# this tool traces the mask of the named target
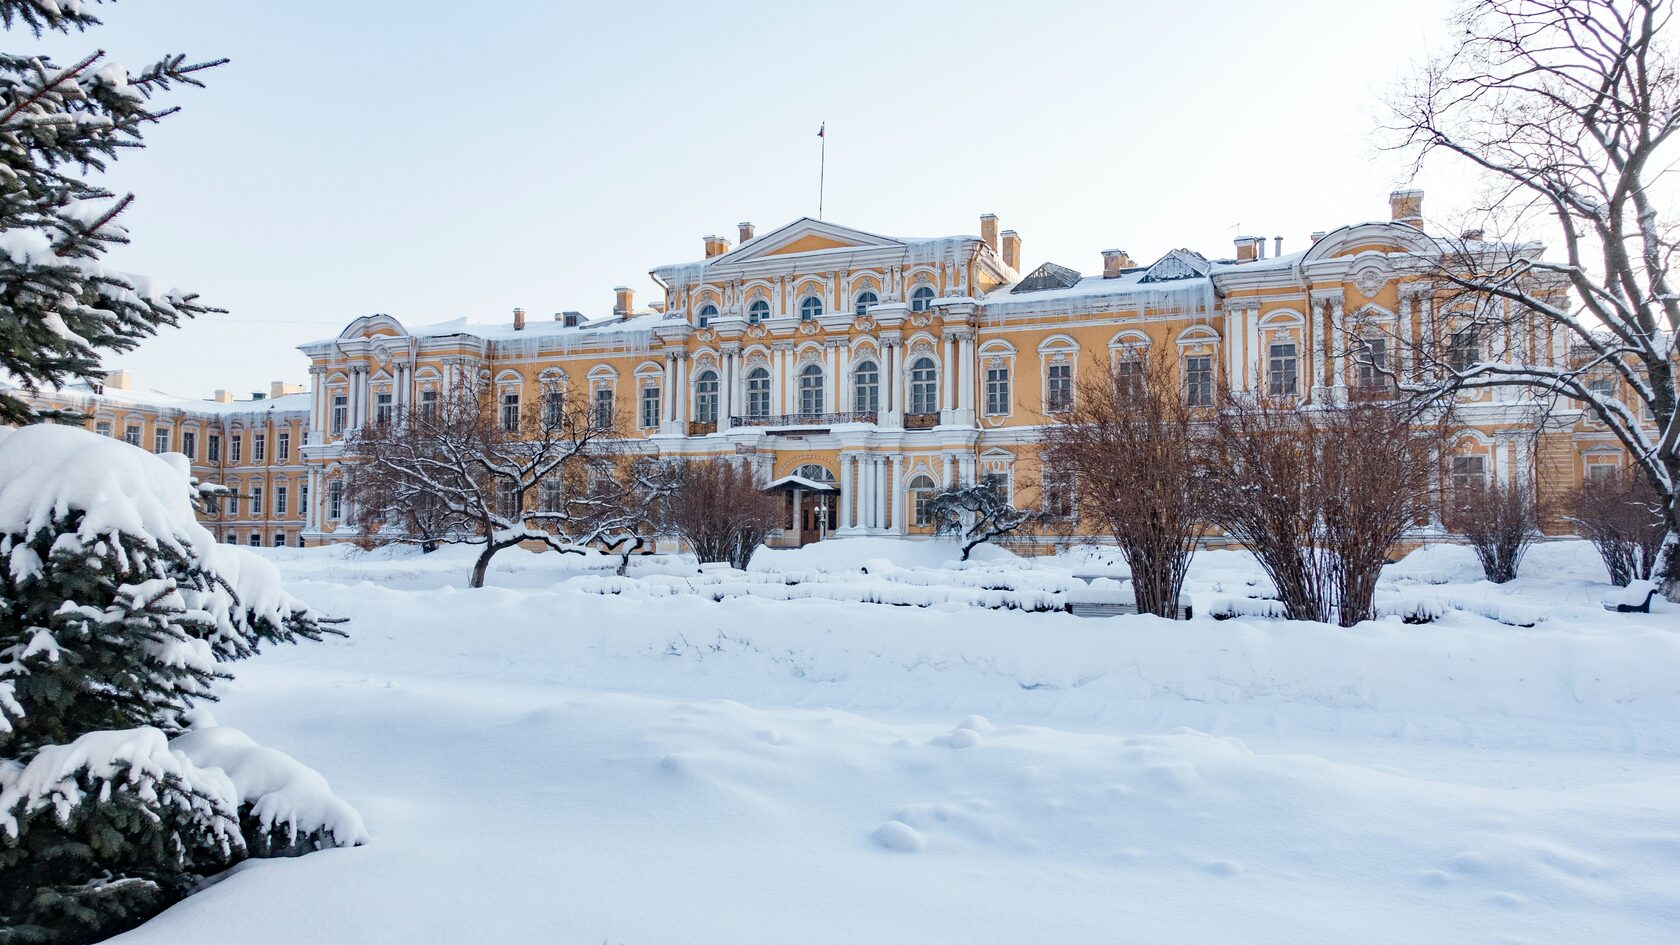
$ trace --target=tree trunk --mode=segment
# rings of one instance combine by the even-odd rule
[[[491,559],[498,549],[494,544],[487,543],[475,562],[470,576],[469,587],[482,589]]]
[[[1667,504],[1665,516],[1668,530],[1653,576],[1663,597],[1672,602],[1680,602],[1680,506],[1680,497],[1671,497]]]

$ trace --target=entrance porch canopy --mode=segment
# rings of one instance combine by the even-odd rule
[[[823,483],[794,474],[789,474],[767,484],[763,490],[767,492],[780,492],[791,491],[796,489],[811,492],[839,492],[838,487],[831,483]]]

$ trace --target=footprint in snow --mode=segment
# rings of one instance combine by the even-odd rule
[[[899,820],[891,820],[877,827],[872,837],[885,848],[899,852],[918,853],[925,849],[926,841],[921,833]]]

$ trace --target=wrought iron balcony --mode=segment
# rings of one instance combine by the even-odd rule
[[[826,426],[851,423],[877,423],[877,412],[859,412],[800,413],[794,414],[746,416],[731,416],[730,421],[732,426],[741,427],[799,427]]]
[[[926,430],[931,429],[938,425],[940,417],[938,411],[928,413],[906,413],[903,418],[903,426],[905,430]]]
[[[717,425],[715,421],[690,421],[688,424],[688,436],[702,436],[716,432]]]

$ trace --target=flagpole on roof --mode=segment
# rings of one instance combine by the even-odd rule
[[[824,120],[819,127],[820,151],[819,182],[819,205],[818,220],[822,219],[823,214],[826,164],[826,124]]]

